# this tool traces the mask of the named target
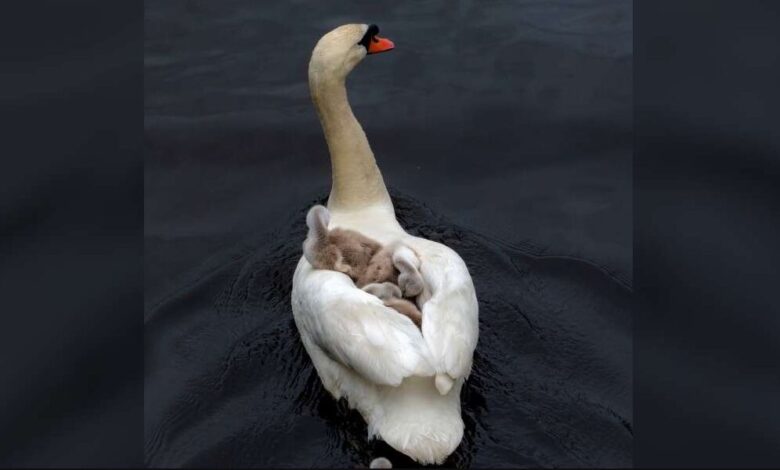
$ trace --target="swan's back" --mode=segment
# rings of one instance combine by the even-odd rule
[[[420,355],[425,365],[416,364],[410,356],[406,365],[410,371],[397,386],[386,384],[395,382],[397,372],[387,369],[387,376],[370,379],[355,372],[355,368],[319,346],[317,338],[324,334],[319,330],[318,315],[340,315],[340,312],[319,310],[309,299],[316,295],[314,290],[327,288],[333,296],[352,296],[358,291],[347,277],[339,273],[314,270],[304,257],[300,259],[293,280],[292,302],[294,318],[302,339],[326,390],[337,399],[345,396],[351,408],[357,409],[367,422],[369,437],[379,437],[392,447],[423,464],[443,462],[458,446],[463,436],[463,425],[460,406],[460,391],[464,378],[458,378],[449,393],[442,395],[435,389],[434,378],[435,368],[430,366],[432,354],[420,332],[409,319],[389,309],[384,320],[392,321],[401,333],[388,340],[399,342],[397,352],[399,356]],[[384,244],[399,238],[414,242],[418,246],[428,246],[404,232],[395,220],[383,216],[383,211],[374,212],[367,211],[361,213],[333,214],[331,226],[358,230]],[[389,334],[368,330],[374,326],[366,318],[365,335],[380,344]],[[351,331],[345,327],[338,338],[330,337],[331,342],[352,342]],[[376,314],[379,308],[386,309],[379,300],[363,292],[370,299],[375,299],[366,315]],[[361,353],[370,357],[372,352],[367,349]]]
[[[462,381],[458,381],[452,391],[443,397],[435,388],[431,371],[421,371],[430,375],[423,377],[405,377],[398,386],[384,385],[365,378],[343,363],[337,360],[317,344],[318,324],[315,317],[319,314],[305,298],[314,281],[313,277],[323,272],[312,268],[305,259],[301,257],[294,276],[292,299],[293,315],[304,345],[315,367],[325,389],[335,398],[346,398],[351,408],[357,409],[367,422],[369,437],[380,437],[392,447],[422,463],[441,463],[459,444],[463,435],[463,422],[461,417],[459,392]],[[409,319],[394,312],[389,314],[410,325],[416,330]],[[350,341],[349,334],[346,330],[344,336],[334,341]],[[410,345],[399,345],[402,349]]]

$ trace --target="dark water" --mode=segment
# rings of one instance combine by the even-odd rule
[[[395,201],[399,219],[408,231],[449,245],[465,259],[474,280],[480,306],[480,334],[473,374],[463,392],[464,442],[447,464],[463,467],[572,466],[625,466],[631,463],[632,436],[631,277],[631,196],[632,114],[631,1],[508,2],[426,1],[412,2],[272,2],[146,1],[145,92],[145,435],[148,466],[360,466],[383,454],[398,464],[411,464],[379,442],[367,442],[363,419],[325,394],[301,345],[292,320],[289,296],[293,269],[299,257],[306,209],[326,196],[330,178],[327,151],[308,94],[305,71],[312,46],[325,31],[345,22],[375,22],[398,46],[394,52],[366,59],[349,78],[350,100],[367,133]]]
[[[280,225],[265,238],[251,240],[210,258],[170,295],[150,307],[146,321],[146,456],[150,466],[324,466],[349,467],[367,463],[375,456],[386,455],[397,464],[411,463],[384,445],[366,442],[366,427],[359,415],[331,398],[322,388],[301,343],[290,314],[291,277],[300,255],[300,242],[305,236],[305,203],[297,211],[297,219]],[[399,220],[412,233],[446,244],[461,253],[474,279],[480,306],[480,340],[475,356],[474,371],[461,397],[466,430],[463,444],[445,464],[459,466],[625,466],[631,464],[631,340],[630,293],[624,284],[594,266],[578,260],[535,256],[530,246],[512,246],[455,225],[414,200],[394,194]]]

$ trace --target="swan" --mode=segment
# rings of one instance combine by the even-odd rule
[[[408,234],[397,221],[394,208],[366,136],[349,105],[345,83],[348,75],[366,56],[395,48],[391,40],[379,37],[377,25],[347,24],[330,31],[320,39],[313,50],[308,71],[311,96],[324,132],[331,160],[332,184],[327,206],[331,214],[329,227],[356,230],[384,244],[401,241],[417,253],[426,287],[421,299],[423,316],[421,330],[408,318],[385,306],[380,299],[358,288],[348,276],[340,272],[314,269],[302,255],[294,272],[291,299],[293,317],[303,344],[325,389],[336,399],[345,398],[351,408],[357,410],[367,423],[368,437],[382,439],[393,448],[422,464],[442,463],[458,446],[463,436],[464,424],[461,416],[460,391],[471,370],[473,355],[478,339],[478,305],[473,283],[466,264],[455,251],[442,244]]]

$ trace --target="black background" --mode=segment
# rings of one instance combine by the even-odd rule
[[[31,2],[5,6],[0,23],[0,41],[3,51],[1,105],[3,112],[3,167],[0,173],[0,310],[5,324],[0,329],[0,430],[0,464],[12,466],[140,465],[143,412],[143,331],[140,313],[143,307],[142,279],[143,191],[142,130],[143,108],[142,5],[135,3],[77,1],[73,2]]]
[[[641,2],[635,9],[635,228],[634,287],[642,303],[635,325],[635,465],[769,465],[779,460],[773,440],[778,430],[777,317],[772,288],[777,285],[777,149],[776,81],[777,7],[771,2],[742,2],[726,8],[719,2]],[[3,109],[10,110],[2,184],[2,231],[3,367],[3,409],[0,419],[4,440],[0,445],[0,464],[142,465],[143,378],[142,283],[142,84],[143,8],[75,1],[67,6],[53,3],[4,16],[3,42],[10,59],[4,65]]]
[[[778,303],[773,294],[778,284],[780,192],[780,145],[777,80],[780,76],[777,53],[780,5],[772,2],[640,2],[635,9],[635,215],[634,234],[635,292],[641,300],[635,323],[635,463],[644,465],[733,466],[776,465],[780,462],[780,448],[776,445],[780,419],[780,409],[774,397],[780,396]]]

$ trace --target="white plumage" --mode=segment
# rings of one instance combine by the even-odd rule
[[[459,392],[471,369],[473,353],[478,339],[478,307],[473,284],[465,263],[453,250],[441,244],[407,234],[397,222],[391,202],[365,136],[349,108],[346,98],[332,82],[334,56],[346,55],[344,77],[366,54],[353,47],[368,29],[367,25],[347,25],[338,28],[321,39],[314,51],[310,65],[310,85],[330,149],[334,168],[334,187],[328,204],[331,214],[329,228],[340,227],[358,231],[384,244],[401,240],[415,251],[420,259],[420,270],[426,284],[421,332],[410,319],[383,305],[381,300],[357,288],[349,277],[339,272],[314,269],[302,256],[293,277],[292,308],[297,328],[325,389],[336,398],[344,397],[367,421],[369,435],[381,438],[394,448],[421,463],[441,463],[460,444],[463,434]]]

